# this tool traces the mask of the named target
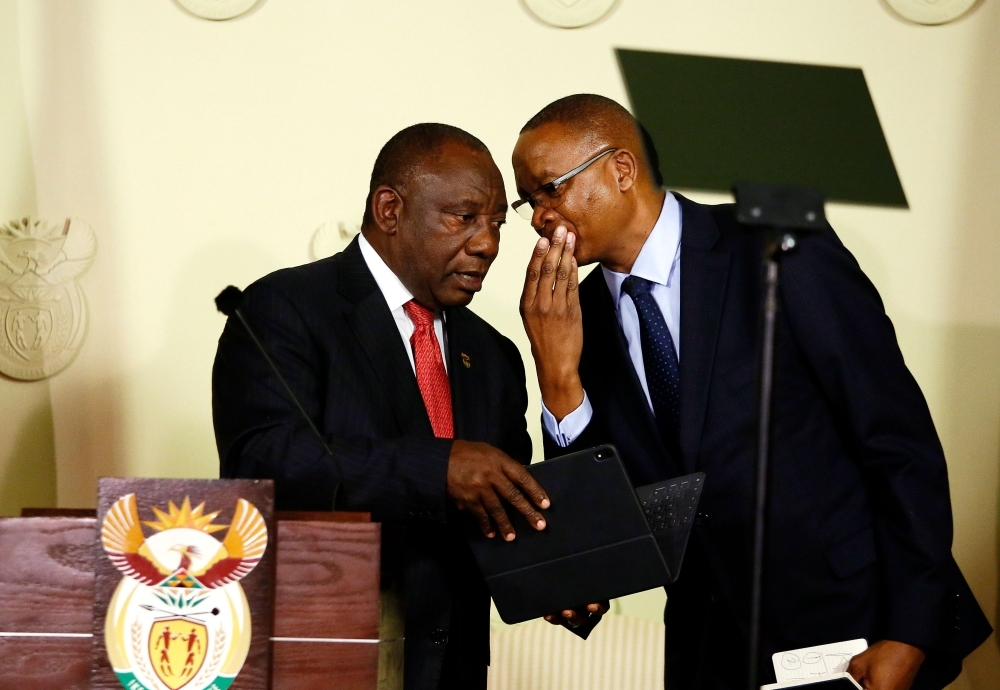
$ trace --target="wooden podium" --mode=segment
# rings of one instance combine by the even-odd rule
[[[364,513],[278,513],[273,633],[271,637],[271,686],[275,690],[394,690],[402,687],[403,630],[399,598],[391,591],[380,591],[381,527]],[[93,622],[96,519],[92,511],[27,510],[24,517],[0,519],[0,690],[86,689],[90,687]]]

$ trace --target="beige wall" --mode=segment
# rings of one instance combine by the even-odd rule
[[[625,99],[612,51],[614,46],[863,67],[911,206],[905,211],[831,205],[828,215],[884,296],[908,362],[926,392],[949,458],[956,523],[955,553],[985,610],[995,619],[998,603],[998,471],[1000,463],[1000,237],[995,226],[1000,204],[1000,1],[987,0],[965,20],[937,28],[914,27],[892,16],[878,0],[624,0],[602,23],[569,32],[540,25],[514,0],[267,0],[254,12],[233,22],[213,23],[194,19],[169,0],[21,0],[20,13],[22,67],[40,213],[46,217],[80,216],[96,227],[102,250],[82,282],[92,309],[90,337],[75,365],[51,381],[61,505],[90,505],[98,475],[216,476],[217,464],[210,419],[210,368],[222,320],[210,300],[228,282],[242,286],[270,270],[306,261],[311,230],[329,219],[359,220],[370,167],[380,144],[401,127],[422,120],[445,121],[468,129],[488,143],[512,188],[508,157],[520,125],[543,104],[563,94],[589,90]],[[516,341],[531,364],[515,309],[522,267],[533,238],[528,226],[512,215],[496,267],[473,307]],[[1000,675],[998,645],[992,639],[971,658],[958,688],[994,688]],[[534,428],[538,403],[528,411]]]
[[[39,507],[54,506],[56,499],[52,416],[48,383],[44,381],[27,383],[16,381],[0,375],[0,515],[18,515],[22,507]],[[34,180],[21,78],[17,0],[0,0],[0,223],[36,214],[36,207]]]

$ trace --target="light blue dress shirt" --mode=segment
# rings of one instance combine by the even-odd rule
[[[629,355],[651,410],[652,406],[645,374],[640,338],[640,326],[635,306],[630,297],[622,292],[621,285],[628,275],[635,275],[653,282],[652,294],[668,326],[680,361],[680,269],[681,209],[675,197],[668,191],[658,219],[634,262],[631,274],[623,274],[601,267],[616,310],[616,314],[628,344]],[[559,422],[542,403],[542,420],[544,429],[559,446],[566,447],[582,434],[592,419],[593,409],[585,390],[585,397],[580,406]]]

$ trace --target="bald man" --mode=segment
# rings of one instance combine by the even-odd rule
[[[487,536],[509,540],[516,538],[500,497],[522,512],[538,530],[546,523],[536,508],[548,508],[548,498],[524,467],[532,455],[525,417],[527,397],[523,364],[515,346],[467,308],[496,256],[507,209],[503,180],[486,146],[472,135],[444,124],[419,124],[400,131],[385,144],[374,164],[361,234],[341,253],[314,263],[271,273],[246,289],[242,311],[334,454],[327,454],[237,320],[230,319],[221,338],[213,374],[213,410],[222,477],[273,478],[278,510],[326,510],[337,509],[367,511],[384,524],[383,586],[399,577],[405,599],[404,687],[408,690],[485,689],[489,656],[489,592],[457,523],[458,510],[470,512]]]
[[[512,156],[520,200],[514,204],[541,235],[528,268],[521,308],[540,380],[547,457],[613,442],[636,486],[700,470],[707,474],[695,531],[679,581],[669,587],[666,614],[666,686],[672,690],[745,688],[749,623],[761,291],[762,237],[736,223],[732,205],[702,206],[660,187],[655,153],[630,114],[613,100],[593,95],[573,95],[550,104],[523,126]],[[760,677],[755,683],[775,682],[770,655],[779,651],[864,637],[872,646],[851,661],[849,671],[866,689],[942,688],[959,674],[962,659],[987,637],[991,629],[951,556],[952,522],[945,460],[924,397],[905,365],[877,291],[831,229],[802,241],[797,251],[784,258],[778,336]],[[577,626],[588,613],[568,611],[550,619]],[[578,285],[578,265],[601,264]]]

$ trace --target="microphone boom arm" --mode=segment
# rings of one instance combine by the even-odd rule
[[[242,299],[242,291],[234,286],[227,286],[215,299],[216,306],[220,312],[227,316],[236,316],[284,388],[288,395],[315,436],[331,459],[337,464],[337,460],[327,442],[308,414],[272,359],[237,306]],[[336,510],[336,501],[340,486],[339,480],[334,486],[332,506]]]

